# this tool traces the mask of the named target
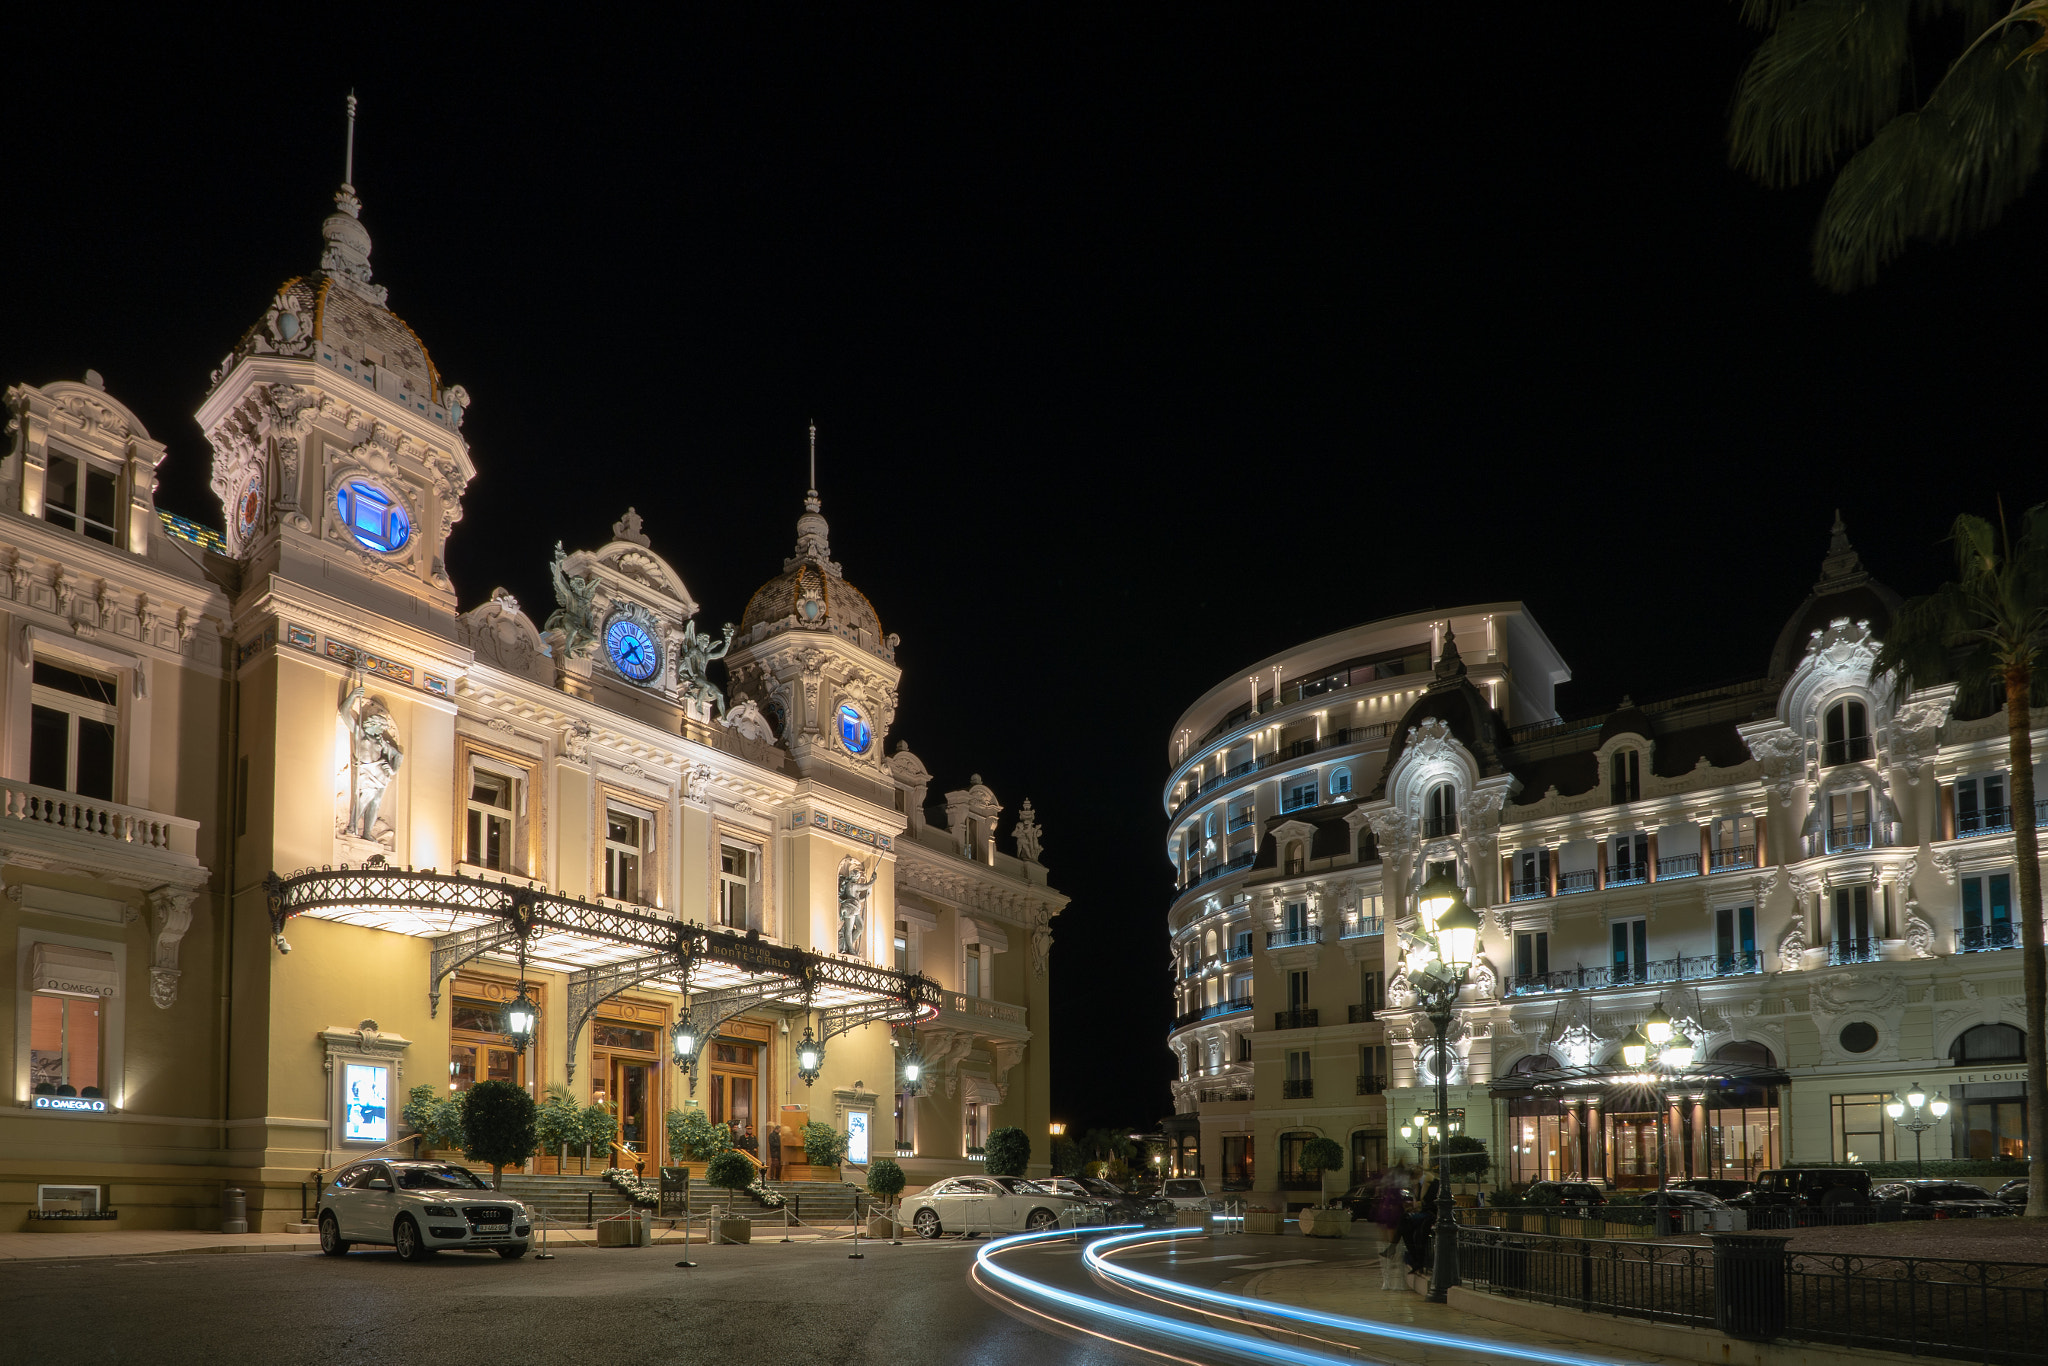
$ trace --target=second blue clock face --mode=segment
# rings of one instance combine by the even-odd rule
[[[611,623],[606,632],[606,646],[612,661],[621,674],[636,682],[645,682],[654,676],[659,669],[660,659],[658,647],[647,630],[630,618],[621,618]]]

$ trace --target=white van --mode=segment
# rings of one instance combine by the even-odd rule
[[[1159,1198],[1171,1203],[1176,1210],[1208,1212],[1212,1207],[1212,1198],[1202,1180],[1187,1178],[1168,1178],[1163,1181],[1159,1193]]]

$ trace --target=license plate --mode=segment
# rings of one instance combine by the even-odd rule
[[[511,1226],[507,1223],[490,1223],[476,1225],[476,1231],[480,1233],[504,1233],[509,1232]]]

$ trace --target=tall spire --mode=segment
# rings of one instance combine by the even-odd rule
[[[372,275],[369,259],[372,246],[370,236],[360,221],[361,206],[353,184],[353,146],[357,105],[356,97],[352,90],[346,101],[346,132],[344,180],[333,198],[337,208],[323,223],[322,233],[325,244],[320,269],[382,305],[386,301],[384,288],[371,284]]]
[[[798,537],[794,556],[785,562],[785,570],[793,568],[801,561],[810,560],[826,565],[833,573],[838,573],[838,566],[830,561],[829,527],[821,512],[821,501],[816,486],[816,448],[817,428],[814,420],[809,426],[810,482],[804,501],[805,511],[798,521]]]
[[[1861,581],[1868,576],[1858,554],[1849,541],[1841,512],[1837,508],[1831,531],[1829,551],[1823,560],[1821,577],[1815,591],[1832,591]]]
[[[817,492],[816,459],[817,429],[814,419],[809,425],[809,482],[805,502],[808,513],[818,513],[821,508],[821,501]]]

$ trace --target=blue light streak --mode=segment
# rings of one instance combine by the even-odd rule
[[[1356,1358],[1314,1352],[1213,1329],[1122,1306],[1034,1281],[994,1262],[994,1254],[1027,1243],[1074,1236],[1071,1230],[1057,1230],[1047,1233],[1015,1235],[990,1242],[976,1251],[977,1268],[1017,1290],[1089,1315],[1140,1328],[1184,1344],[1199,1345],[1294,1366],[1356,1366]],[[1087,1245],[1084,1256],[1106,1242],[1116,1243],[1161,1235],[1158,1231],[1142,1230],[1136,1233]],[[1184,1233],[1201,1234],[1201,1229],[1186,1229]]]
[[[1201,1229],[1149,1230],[1099,1239],[1087,1245],[1082,1255],[1090,1270],[1112,1282],[1145,1287],[1168,1296],[1225,1307],[1270,1318],[1287,1319],[1333,1329],[1421,1344],[1462,1348],[1476,1352],[1560,1366],[1620,1366],[1614,1359],[1523,1345],[1506,1340],[1406,1327],[1391,1323],[1357,1318],[1211,1290],[1142,1273],[1106,1260],[1101,1251],[1155,1238],[1201,1234]],[[1309,1359],[1323,1361],[1332,1359],[1317,1355]]]

